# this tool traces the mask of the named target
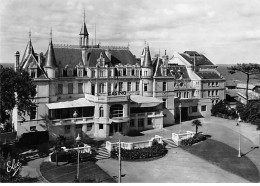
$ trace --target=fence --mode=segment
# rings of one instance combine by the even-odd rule
[[[172,133],[172,139],[175,143],[176,145],[180,145],[180,144],[183,139],[187,139],[193,137],[195,134],[195,132],[189,131],[185,132],[187,133],[180,134]]]
[[[158,143],[162,144],[163,143],[162,138],[161,136],[155,135],[155,137],[150,139],[151,140],[146,141],[132,142],[121,142],[121,148],[129,150],[139,148],[143,148],[152,146],[152,143],[155,139]],[[113,143],[112,143],[108,141],[106,141],[106,148],[108,152],[112,152],[110,151],[116,148],[118,148],[119,144],[119,142]]]

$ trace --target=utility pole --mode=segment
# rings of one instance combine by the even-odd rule
[[[119,162],[119,176],[118,183],[121,183],[121,142],[119,138],[119,152],[118,156]]]

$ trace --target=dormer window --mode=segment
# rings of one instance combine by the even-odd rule
[[[35,72],[33,71],[31,71],[31,78],[35,78]]]

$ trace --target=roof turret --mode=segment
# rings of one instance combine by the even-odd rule
[[[143,67],[149,68],[152,67],[152,62],[150,52],[148,44],[145,48],[145,54],[144,58]]]
[[[51,36],[49,44],[48,49],[46,56],[45,63],[44,62],[44,67],[56,68],[57,67],[56,58],[55,60],[55,55],[53,47],[52,38],[52,30],[50,34]]]
[[[89,35],[87,29],[85,22],[85,9],[84,11],[84,19],[81,30],[79,35],[89,36],[87,35]]]

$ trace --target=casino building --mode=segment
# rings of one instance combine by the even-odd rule
[[[209,116],[212,104],[224,98],[224,78],[216,71],[216,66],[203,55],[194,52],[174,53],[170,58],[167,54],[151,58],[149,46],[145,45],[139,60],[131,53],[128,47],[89,45],[89,34],[84,20],[79,36],[79,46],[53,44],[51,35],[47,52],[35,54],[30,37],[22,59],[17,51],[15,55],[16,59],[15,68],[22,68],[28,71],[37,87],[37,94],[35,100],[37,107],[33,107],[23,120],[17,113],[17,109],[13,110],[13,121],[19,137],[24,132],[49,130],[51,138],[60,135],[68,137],[74,137],[78,135],[104,138],[118,133],[125,134],[133,130],[142,131],[152,129],[160,129],[165,126],[177,123],[180,119],[185,120],[198,116]]]

